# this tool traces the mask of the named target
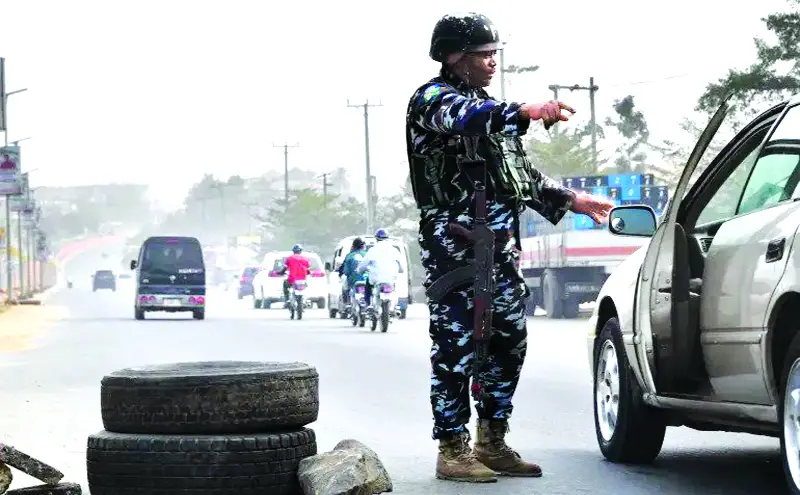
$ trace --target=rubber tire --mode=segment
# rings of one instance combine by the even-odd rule
[[[273,431],[299,429],[317,420],[319,411],[319,377],[316,369],[304,363],[213,361],[212,362],[176,363],[119,370],[104,377],[101,381],[101,413],[104,429],[122,433],[202,434],[232,434],[259,431]]]
[[[544,273],[542,282],[543,302],[544,308],[547,313],[547,318],[552,319],[559,319],[563,317],[563,301],[561,297],[562,291],[560,280],[557,272],[548,268]]]
[[[56,485],[40,485],[16,489],[9,490],[4,493],[7,495],[78,495],[82,495],[82,490],[80,485],[76,483],[63,482]]]
[[[199,310],[194,310],[193,313],[193,319],[198,320],[204,320],[205,318],[205,312],[204,308]]]
[[[317,308],[320,309],[325,309],[326,307],[326,299],[322,298],[318,298],[316,301]]]
[[[388,308],[391,302],[388,301],[384,301],[381,306],[380,322],[381,332],[385,334],[388,330],[390,320],[390,316]]]
[[[135,309],[135,315],[134,315],[136,320],[144,320],[145,318],[145,314],[144,310],[136,308]]]
[[[178,493],[196,495],[248,495],[267,494],[274,495],[296,495],[302,493],[297,474],[300,460],[317,454],[316,433],[309,428],[290,432],[215,436],[182,436],[121,434],[104,431],[89,436],[87,443],[87,475],[91,495],[165,495]]]
[[[784,402],[784,395],[789,372],[795,360],[800,359],[800,332],[792,340],[787,351],[782,368],[779,386],[778,414],[780,429],[780,444],[782,464],[787,487],[790,494],[795,495],[800,494],[800,487],[795,486],[790,473],[787,463],[787,456],[783,432],[784,424],[783,420]]]
[[[407,308],[404,308],[400,310],[400,312],[399,319],[404,320],[402,319],[406,319],[407,315]]]
[[[264,304],[264,301],[260,299],[253,298],[253,308],[256,309],[261,309],[263,304]]]
[[[597,441],[603,455],[607,460],[617,463],[644,464],[651,463],[660,453],[665,436],[666,428],[663,412],[644,403],[641,389],[628,361],[617,317],[612,317],[606,323],[595,341],[592,397],[594,422]],[[610,441],[606,442],[600,433],[595,396],[599,355],[604,343],[608,338],[612,341],[617,352],[618,366],[620,370],[620,396],[618,422]]]
[[[580,316],[580,305],[574,297],[570,297],[563,300],[562,305],[562,312],[563,318],[568,319],[574,319]]]
[[[338,310],[334,308],[330,308],[329,311],[329,318],[331,319],[335,319],[337,316]]]

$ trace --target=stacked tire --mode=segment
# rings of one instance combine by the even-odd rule
[[[303,494],[296,475],[301,460],[317,453],[315,432],[305,426],[317,420],[319,407],[318,372],[304,363],[284,363],[216,361],[212,362],[178,363],[125,369],[106,375],[101,382],[101,411],[104,430],[88,437],[87,470],[90,493],[94,495],[205,495],[248,495],[252,494],[289,495]]]

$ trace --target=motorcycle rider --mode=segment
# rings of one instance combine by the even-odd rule
[[[358,265],[357,270],[359,274],[368,270],[368,287],[365,294],[365,301],[369,309],[372,300],[371,298],[373,290],[380,284],[394,284],[398,273],[402,273],[402,268],[399,251],[386,241],[389,237],[388,232],[382,228],[378,228],[375,233],[376,243],[372,248],[368,250],[363,258]]]
[[[288,271],[288,277],[284,280],[283,289],[284,297],[287,303],[289,302],[289,289],[293,286],[295,282],[306,280],[311,271],[310,266],[310,262],[308,258],[302,255],[303,247],[299,244],[295,244],[292,249],[293,254],[286,259],[284,266],[279,272],[282,275]]]
[[[352,293],[354,289],[355,283],[361,280],[367,281],[367,275],[358,272],[357,269],[360,262],[366,255],[366,244],[359,236],[352,242],[351,251],[346,257],[342,265],[342,274],[346,277],[345,286],[343,290],[343,295],[345,295],[345,301],[350,302]]]

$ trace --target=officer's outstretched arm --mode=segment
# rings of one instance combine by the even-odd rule
[[[533,199],[526,204],[554,225],[556,225],[572,207],[575,197],[575,192],[563,186],[556,181],[543,174],[534,168],[532,168],[532,191]]]
[[[466,97],[449,86],[437,83],[432,83],[421,87],[412,98],[409,110],[409,119],[428,130],[441,133],[467,135],[487,135],[501,133],[508,135],[520,135],[527,131],[531,120],[519,115],[520,103],[504,102],[489,99],[471,98]]]

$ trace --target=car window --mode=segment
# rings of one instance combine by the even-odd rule
[[[765,129],[750,136],[743,146],[749,151],[707,203],[698,217],[695,224],[702,225],[726,220],[735,216],[737,211],[737,204],[747,183],[748,178],[758,155],[759,145],[769,129]]]
[[[737,214],[743,214],[760,209],[774,206],[793,197],[800,177],[800,106],[795,106],[789,109],[764,147],[748,181],[738,208]]]

